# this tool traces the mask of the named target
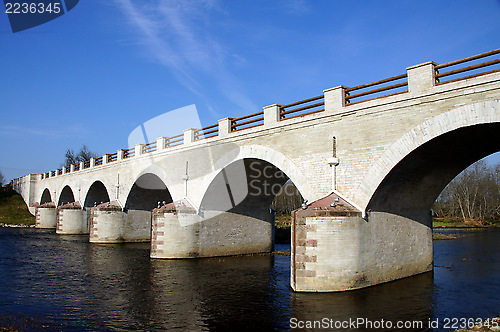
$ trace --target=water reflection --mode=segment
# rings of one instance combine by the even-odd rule
[[[86,331],[135,330],[161,331],[174,329],[191,330],[289,330],[290,319],[313,321],[327,318],[336,321],[363,318],[373,321],[428,321],[437,317],[483,317],[498,315],[498,301],[491,295],[500,292],[499,230],[468,233],[459,239],[435,242],[435,272],[417,276],[356,291],[341,293],[293,293],[289,286],[290,256],[255,256],[184,260],[150,260],[148,244],[90,244],[85,236],[59,236],[47,231],[28,229],[0,229],[0,302],[0,329],[4,320],[23,315],[35,318],[35,324],[48,326],[57,330]]]
[[[294,293],[292,304],[293,309],[292,316],[302,321],[311,320],[321,321],[324,317],[336,321],[355,320],[359,318],[371,321],[391,321],[395,327],[398,321],[421,321],[425,327],[432,316],[433,272],[429,272],[417,276],[351,292],[314,294],[308,293]],[[407,329],[394,329],[394,331],[406,331]],[[340,328],[332,330],[345,330],[345,328]]]

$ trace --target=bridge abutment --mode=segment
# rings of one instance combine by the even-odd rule
[[[44,204],[36,207],[35,218],[35,227],[42,229],[55,229],[57,222],[57,211],[53,202],[48,204]]]
[[[430,214],[421,213],[411,217],[383,212],[368,212],[366,219],[361,217],[361,213],[347,210],[343,211],[325,204],[323,208],[315,207],[295,213],[292,229],[292,258],[291,285],[294,290],[300,292],[326,292],[354,290],[430,271],[433,267],[432,232]]]
[[[152,218],[151,258],[186,258],[209,257],[239,255],[268,252],[273,251],[273,236],[274,218],[270,213],[267,221],[249,216],[231,212],[219,212],[211,218],[209,212],[205,212],[204,218],[200,217],[189,204],[176,202],[154,210]]]

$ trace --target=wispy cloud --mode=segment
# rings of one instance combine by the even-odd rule
[[[236,59],[240,56],[233,56],[211,31],[211,19],[210,12],[219,10],[216,1],[200,1],[184,0],[162,1],[134,2],[130,0],[115,0],[116,5],[122,10],[128,22],[138,33],[138,40],[160,64],[170,69],[180,83],[194,93],[207,101],[207,107],[211,109],[206,92],[209,88],[217,87],[221,94],[241,109],[250,110],[257,108],[254,104],[246,95],[238,78],[233,75],[228,65],[228,58]]]
[[[309,13],[311,10],[306,1],[304,0],[285,0],[284,5],[285,7],[290,13],[295,14],[301,15],[307,13]]]
[[[0,125],[0,136],[13,136],[17,137],[21,134],[31,136],[37,136],[47,138],[63,138],[74,137],[83,138],[87,133],[81,128],[77,126],[70,127],[66,127],[63,129],[52,129],[44,127],[40,128],[34,128],[26,127],[15,125]]]

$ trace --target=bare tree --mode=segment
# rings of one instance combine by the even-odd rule
[[[0,188],[3,184],[3,183],[5,180],[3,173],[0,171]]]
[[[70,166],[70,165],[78,163],[77,162],[77,157],[74,152],[73,149],[67,149],[66,152],[65,157],[65,161],[64,165],[66,166]]]
[[[85,145],[83,145],[79,152],[76,155],[73,149],[67,149],[65,156],[65,159],[64,166],[68,166],[82,162],[90,160],[92,158],[97,158],[98,156],[97,154],[89,150],[89,148]]]
[[[434,205],[434,209],[438,216],[449,219],[459,219],[466,222],[477,223],[481,223],[500,220],[500,165],[493,167],[488,165],[483,161],[479,161],[465,170],[459,175],[445,188],[436,201]]]
[[[294,210],[298,208],[302,205],[303,201],[302,196],[294,184],[289,179],[282,187],[271,204],[271,208],[275,210],[277,214],[290,214]]]
[[[83,145],[79,152],[77,156],[78,161],[87,161],[91,159],[92,158],[96,158],[98,157],[97,154],[89,150],[89,148],[85,145]]]

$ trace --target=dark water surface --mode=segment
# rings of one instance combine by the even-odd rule
[[[331,320],[328,326],[341,322],[362,318],[376,324],[376,321],[423,321],[423,327],[414,330],[426,330],[429,321],[438,319],[442,329],[445,318],[476,318],[497,316],[500,312],[500,229],[457,231],[465,236],[457,239],[437,241],[434,245],[435,267],[433,272],[353,292],[316,294],[293,293],[289,287],[290,257],[269,255],[185,260],[153,260],[149,258],[149,244],[102,245],[89,243],[86,236],[60,236],[45,230],[0,228],[0,328],[12,326],[22,331],[147,331],[186,330],[290,330],[290,318],[297,322]]]

